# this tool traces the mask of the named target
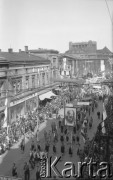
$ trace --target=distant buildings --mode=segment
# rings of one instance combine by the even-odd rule
[[[56,72],[58,67],[57,66],[57,59],[54,59],[54,56],[52,56],[52,62],[47,58],[42,57],[27,51],[27,47],[25,47],[25,51],[13,52],[13,49],[9,48],[8,52],[4,52],[0,51],[0,127],[3,125],[4,117],[7,116],[8,123],[10,124],[21,116],[25,115],[26,113],[36,109],[37,107],[38,109],[38,100],[40,99],[40,95],[52,90],[54,88],[55,88],[58,83],[54,83],[53,78],[54,80],[53,76],[57,77],[57,73],[54,75],[54,71]],[[6,114],[6,110],[7,108],[7,112]]]
[[[69,42],[69,50],[65,52],[65,53],[61,55],[62,57],[62,74],[74,76],[83,76],[88,74],[89,73],[93,75],[98,75],[103,72],[106,74],[106,73],[110,73],[111,69],[111,66],[109,60],[112,54],[112,52],[106,47],[100,50],[97,49],[97,43],[94,41],[90,41],[86,42],[82,42],[76,43]],[[64,66],[65,63],[65,68]]]

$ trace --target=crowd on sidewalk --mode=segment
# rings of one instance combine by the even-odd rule
[[[35,114],[31,112],[30,111],[28,115],[27,113],[27,117],[22,117],[18,118],[18,120],[12,123],[8,129],[8,133],[7,135],[7,130],[6,128],[2,130],[1,131],[0,147],[0,155],[4,153],[5,151],[10,149],[10,148],[13,144],[18,142],[23,135],[29,132],[34,132],[34,130],[37,124],[37,114]],[[5,133],[2,133],[3,132]]]

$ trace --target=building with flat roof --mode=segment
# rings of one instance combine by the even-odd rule
[[[69,42],[69,53],[76,54],[89,54],[94,53],[95,54],[97,50],[97,42],[95,41],[91,41],[91,40],[87,42],[80,42],[72,43],[74,42]]]

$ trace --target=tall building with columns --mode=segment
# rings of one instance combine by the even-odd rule
[[[67,66],[66,72],[70,71],[71,76],[83,76],[89,74],[89,73],[93,75],[98,75],[104,72],[106,74],[111,72],[111,66],[109,62],[109,58],[111,57],[112,53],[107,47],[105,47],[102,49],[97,49],[97,42],[95,41],[90,41],[86,42],[81,42],[75,43],[69,42],[69,50],[65,52],[65,53],[61,55],[63,60],[64,58],[66,62],[66,68]],[[69,74],[68,72],[67,74]]]

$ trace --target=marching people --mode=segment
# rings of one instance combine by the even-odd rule
[[[40,171],[40,166],[38,164],[36,172],[36,180],[41,180]]]
[[[53,148],[53,152],[56,153],[56,147],[54,143]]]
[[[30,173],[29,166],[27,162],[25,162],[24,167],[24,180],[30,180]]]
[[[32,139],[31,146],[31,150],[33,151],[35,147],[35,144],[33,140]]]
[[[24,154],[25,146],[25,137],[24,137],[21,142],[20,146],[21,148],[21,150]]]
[[[98,110],[97,114],[99,120],[100,118],[100,112]]]
[[[63,143],[62,142],[61,149],[61,155],[63,156],[65,151],[65,147]]]
[[[72,147],[70,145],[69,150],[69,154],[72,158]]]
[[[60,138],[61,142],[65,141],[64,140],[64,138],[62,134]]]
[[[49,156],[49,150],[52,146],[52,151],[55,155],[58,151],[58,149],[56,145],[56,142],[60,142],[61,140],[61,148],[60,150],[62,155],[62,157],[65,152],[66,154],[65,148],[69,147],[68,148],[68,152],[71,157],[75,151],[71,148],[73,144],[73,147],[76,146],[75,141],[80,146],[81,135],[78,131],[82,129],[83,122],[84,124],[84,129],[83,129],[85,137],[84,138],[86,143],[86,137],[88,128],[88,124],[90,129],[91,128],[93,123],[93,119],[92,112],[93,114],[95,110],[94,106],[90,107],[85,107],[81,108],[78,112],[78,115],[76,120],[76,124],[74,124],[74,126],[70,128],[67,128],[67,126],[65,126],[65,122],[63,125],[63,120],[59,116],[60,121],[58,121],[58,125],[55,123],[51,123],[51,131],[44,131],[44,135],[45,143],[44,141],[45,149],[45,150]],[[38,130],[36,136],[37,140],[37,144],[32,140],[31,144],[30,153],[29,163],[33,170],[35,168],[37,163],[40,162],[40,155],[42,152],[43,146],[41,146],[41,142],[39,141]],[[25,162],[24,171],[25,180],[29,180],[30,178],[30,174],[29,165],[26,163]],[[24,148],[25,142],[26,141],[22,140],[21,145],[21,149],[24,153]],[[39,168],[37,171],[36,180],[39,179],[40,179],[39,172]],[[100,120],[100,113],[98,110],[97,115]],[[84,149],[85,156],[87,155],[87,151],[89,150]],[[77,153],[78,155],[80,154],[79,149],[78,149]],[[70,138],[70,130],[72,134]],[[30,123],[30,128],[33,129],[33,126],[32,128]],[[12,170],[12,174],[15,174],[15,170],[14,173]],[[70,140],[71,141],[71,143],[74,143],[70,145]],[[15,166],[14,164],[14,169],[16,169]],[[85,123],[86,119],[88,121]],[[27,128],[26,126],[26,130],[27,132]],[[81,153],[82,154],[81,157],[84,155]],[[84,118],[86,117],[87,119]],[[37,146],[37,151],[36,149]]]
[[[12,176],[14,177],[18,177],[17,171],[17,167],[16,167],[15,163],[13,163],[12,172]]]

